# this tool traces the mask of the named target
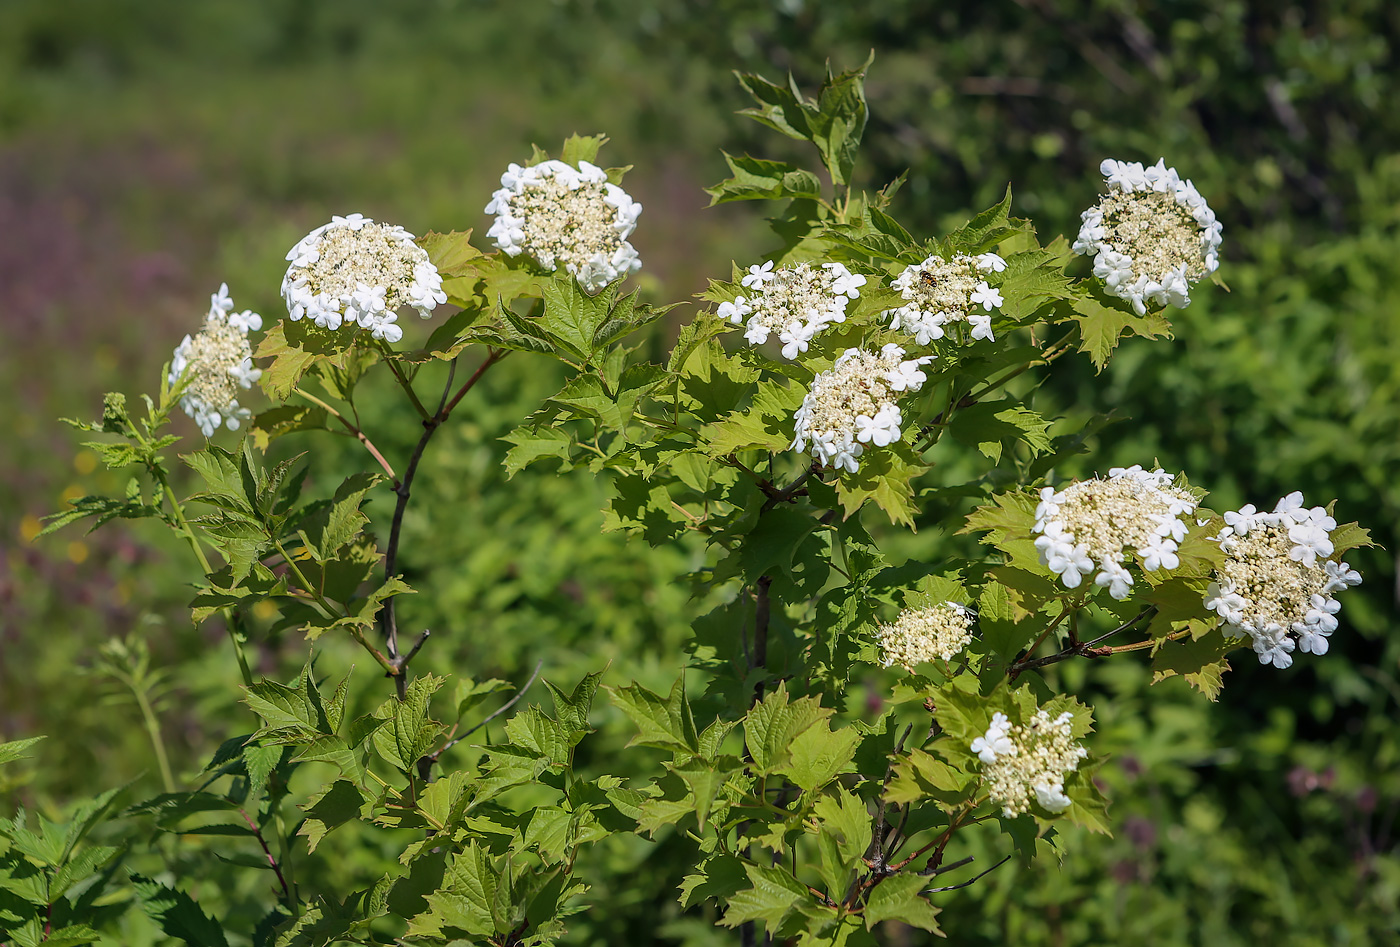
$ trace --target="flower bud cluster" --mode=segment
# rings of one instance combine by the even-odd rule
[[[1078,481],[1060,491],[1047,487],[1042,490],[1033,530],[1041,561],[1070,588],[1078,587],[1084,577],[1096,571],[1095,584],[1108,587],[1111,597],[1121,600],[1129,595],[1134,580],[1123,563],[1130,550],[1136,552],[1146,570],[1178,567],[1177,544],[1185,537],[1188,527],[1184,518],[1197,509],[1197,500],[1187,492],[1171,485],[1173,476],[1160,469],[1150,472],[1137,465],[1130,468],[1112,468],[1109,477]]]
[[[1323,507],[1306,508],[1300,491],[1282,498],[1272,512],[1260,513],[1252,504],[1225,515],[1226,524],[1217,538],[1226,556],[1206,594],[1205,606],[1223,618],[1228,633],[1250,636],[1261,663],[1283,668],[1290,666],[1294,649],[1320,655],[1328,651],[1328,639],[1338,626],[1336,615],[1341,607],[1333,593],[1361,583],[1361,576],[1345,563],[1331,560],[1335,548],[1329,536],[1337,524]]]
[[[1004,817],[1012,818],[1029,811],[1032,800],[1051,813],[1062,811],[1072,803],[1064,791],[1064,780],[1088,754],[1084,747],[1073,740],[1071,725],[1073,716],[1068,710],[1052,720],[1046,711],[1038,710],[1027,725],[1012,724],[1004,713],[995,713],[985,736],[973,739],[970,748],[982,762],[984,784],[992,801],[1002,804]]]
[[[396,324],[400,307],[412,307],[426,320],[436,306],[447,302],[441,278],[425,250],[416,244],[412,235],[399,226],[376,223],[360,214],[337,216],[300,240],[286,255],[289,265],[280,289],[293,322],[306,317],[319,327],[334,331],[343,327],[368,329],[374,338],[394,343],[402,338],[402,328]]]
[[[1154,166],[1104,159],[1100,168],[1109,191],[1097,204],[1083,212],[1081,228],[1072,250],[1094,257],[1094,272],[1109,292],[1131,302],[1138,313],[1145,314],[1147,302],[1184,307],[1189,304],[1189,284],[1217,270],[1222,228],[1214,213],[1189,179],[1184,180],[1161,160]]]
[[[1004,300],[999,290],[989,285],[985,276],[1003,272],[1008,264],[997,254],[988,252],[975,257],[957,253],[948,261],[935,253],[921,263],[907,267],[892,283],[907,301],[904,306],[884,311],[892,329],[904,332],[921,346],[945,336],[945,326],[957,322],[966,322],[971,328],[970,339],[994,340],[990,313],[1002,307]]]
[[[806,450],[810,444],[810,454],[821,463],[854,473],[859,469],[858,459],[868,443],[882,448],[901,439],[902,415],[894,402],[904,392],[917,391],[928,378],[920,368],[934,359],[933,355],[905,361],[903,348],[890,342],[878,354],[852,347],[839,357],[831,369],[819,374],[795,415],[795,436],[791,449]]]
[[[792,360],[807,350],[812,338],[830,325],[845,322],[848,303],[860,295],[859,288],[866,283],[866,277],[852,273],[841,263],[812,264],[807,262],[785,265],[775,270],[773,261],[751,266],[741,284],[752,291],[718,307],[718,316],[741,325],[747,316],[745,337],[751,344],[760,345],[776,332],[782,345],[782,357]]]
[[[882,651],[882,665],[888,667],[897,664],[912,672],[916,665],[938,659],[949,661],[964,648],[971,639],[972,612],[964,606],[953,602],[944,602],[931,607],[906,609],[900,613],[892,624],[882,624],[877,628],[876,635]]]
[[[580,161],[577,168],[558,160],[548,160],[532,166],[509,165],[484,212],[497,216],[488,232],[497,247],[513,257],[525,252],[549,272],[562,265],[590,294],[641,268],[639,254],[628,241],[643,207],[618,186],[608,181],[606,171],[586,161]]]
[[[207,438],[223,423],[231,430],[237,430],[242,422],[251,416],[250,410],[239,405],[237,399],[239,391],[249,389],[260,377],[261,371],[253,366],[251,346],[247,338],[248,332],[262,329],[262,317],[249,309],[235,314],[226,284],[221,284],[219,292],[211,295],[211,306],[203,329],[193,336],[187,335],[174,352],[168,377],[171,387],[184,380],[180,406],[197,424]]]

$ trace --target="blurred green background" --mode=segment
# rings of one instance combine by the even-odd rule
[[[894,210],[910,230],[934,235],[1014,187],[1017,207],[1046,236],[1075,230],[1103,157],[1167,162],[1194,180],[1225,224],[1223,290],[1202,285],[1169,342],[1127,342],[1104,374],[1066,358],[1037,394],[1037,409],[1076,420],[1110,409],[1129,419],[1098,434],[1078,473],[1155,459],[1212,489],[1215,508],[1268,504],[1295,488],[1370,528],[1383,547],[1353,559],[1367,583],[1348,595],[1331,654],[1277,673],[1241,652],[1218,705],[1169,680],[1149,694],[1143,664],[1065,665],[1061,682],[1097,704],[1116,837],[1070,837],[1062,864],[1008,865],[968,888],[936,896],[956,944],[1391,944],[1400,939],[1400,741],[1395,549],[1400,516],[1400,10],[1391,0],[1312,2],[1064,0],[802,2],[359,0],[4,0],[0,8],[0,558],[0,739],[51,734],[36,760],[0,774],[0,813],[20,803],[41,809],[133,779],[137,795],[160,786],[135,708],[89,668],[102,640],[138,632],[172,676],[161,719],[177,773],[194,774],[220,740],[241,729],[226,710],[238,674],[220,627],[191,628],[184,606],[195,573],[180,548],[152,527],[28,540],[66,497],[122,488],[55,418],[96,415],[103,390],[151,391],[172,348],[201,321],[207,295],[226,280],[237,303],[277,319],[284,249],[331,215],[358,211],[420,232],[487,226],[483,208],[504,165],[574,133],[609,133],[608,163],[636,165],[625,186],[646,207],[636,236],[647,294],[683,299],[772,244],[758,215],[740,204],[707,210],[701,187],[725,176],[719,149],[784,158],[783,145],[732,112],[746,104],[728,71],[793,72],[805,87],[876,52],[867,87],[872,113],[858,184],[874,188],[909,169]],[[430,450],[405,535],[404,567],[421,594],[403,601],[401,623],[435,630],[420,669],[522,679],[538,659],[551,679],[568,681],[612,661],[607,680],[666,686],[684,664],[690,621],[705,610],[671,579],[700,561],[692,547],[651,551],[598,531],[604,484],[532,469],[503,484],[501,437],[559,383],[551,368],[519,356],[496,370]],[[571,943],[732,943],[734,935],[672,903],[689,843],[669,837],[656,846],[623,838],[599,847],[594,909],[573,921]],[[326,844],[307,870],[330,887],[360,883],[376,866]],[[260,672],[286,676],[307,657],[306,642],[254,634]],[[362,463],[339,438],[311,442],[328,484]],[[402,458],[417,433],[386,407],[377,441]],[[605,708],[590,752],[605,761],[629,733]],[[326,644],[326,669],[349,666],[353,652]],[[924,530],[909,548],[936,555],[937,530]],[[888,931],[891,943],[914,943],[917,932]]]

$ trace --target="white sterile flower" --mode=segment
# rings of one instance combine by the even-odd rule
[[[1358,585],[1362,582],[1360,574],[1344,562],[1326,561],[1323,566],[1327,578],[1323,592],[1328,592],[1341,590],[1347,587]]]
[[[985,276],[1001,273],[1008,264],[995,253],[985,253],[976,257],[957,254],[949,261],[934,253],[921,263],[907,267],[892,283],[906,301],[903,306],[885,311],[882,315],[890,320],[890,327],[911,337],[920,346],[945,337],[948,326],[961,322],[972,326],[968,339],[993,339],[990,313],[1002,307],[1004,300],[1000,292],[989,284]],[[975,315],[972,311],[980,307],[981,312]]]
[[[1120,600],[1125,599],[1130,593],[1132,582],[1132,576],[1123,565],[1111,559],[1105,559],[1100,564],[1100,570],[1095,579],[1096,585],[1108,587],[1113,598]]]
[[[998,290],[991,287],[983,281],[978,283],[968,300],[973,304],[982,306],[989,313],[995,308],[1000,308],[1004,302],[1003,298]]]
[[[753,310],[747,305],[746,296],[738,296],[732,301],[722,303],[718,306],[717,315],[721,318],[736,324],[741,324],[744,317]]]
[[[1017,748],[1008,735],[1011,729],[1010,721],[1006,714],[997,711],[993,717],[986,733],[983,737],[975,738],[970,745],[970,750],[978,754],[980,760],[984,763],[994,763],[998,756],[1015,754]]]
[[[876,637],[881,649],[883,666],[900,665],[911,673],[916,665],[938,659],[949,661],[959,653],[971,639],[972,614],[965,606],[952,602],[944,602],[931,607],[907,609],[901,612],[892,624],[877,626]]]
[[[900,438],[901,411],[894,404],[883,404],[873,418],[861,415],[855,419],[857,425],[856,440],[862,443],[870,443],[875,446],[884,447]]]
[[[841,263],[825,263],[818,265],[806,262],[787,265],[774,269],[772,260],[760,266],[752,266],[742,284],[752,290],[750,295],[738,298],[743,305],[720,304],[718,315],[738,324],[744,316],[748,317],[745,338],[755,344],[761,344],[776,332],[783,345],[782,356],[792,360],[807,350],[809,342],[829,325],[845,322],[848,303],[859,296],[859,287],[865,284],[865,277],[852,273]]]
[[[1081,228],[1072,250],[1094,257],[1094,273],[1111,293],[1130,301],[1139,314],[1145,313],[1147,302],[1184,307],[1189,304],[1189,285],[1218,269],[1218,250],[1221,243],[1221,224],[1190,180],[1182,180],[1174,169],[1165,166],[1164,158],[1152,167],[1106,159],[1100,165],[1108,191],[1096,205],[1083,212]]]
[[[1059,576],[1067,588],[1076,588],[1098,563],[1095,584],[1109,589],[1110,596],[1121,601],[1129,596],[1134,580],[1124,564],[1131,551],[1137,553],[1145,570],[1176,569],[1180,564],[1176,549],[1188,530],[1187,520],[1195,511],[1198,503],[1192,495],[1171,485],[1173,476],[1162,470],[1147,471],[1137,466],[1112,469],[1109,477],[1078,481],[1059,491],[1043,487],[1032,532],[1042,563]]]
[[[1000,273],[1006,270],[1007,264],[1005,260],[997,254],[990,252],[986,252],[975,258],[975,262],[978,268],[983,271],[988,272]]]
[[[412,235],[399,226],[377,223],[356,213],[318,227],[296,244],[286,255],[289,265],[280,289],[292,321],[308,318],[319,327],[333,331],[343,327],[369,329],[373,338],[396,342],[402,337],[402,328],[396,325],[399,308],[412,307],[423,319],[430,318],[433,309],[447,300],[438,271],[430,261],[426,250],[416,244]]]
[[[211,305],[208,315],[212,317],[219,315],[227,315],[233,308],[233,302],[229,294],[227,283],[221,283],[218,292],[210,295]]]
[[[1271,513],[1257,513],[1251,505],[1225,517],[1228,524],[1216,539],[1226,554],[1208,590],[1204,606],[1218,614],[1230,630],[1249,635],[1261,663],[1283,668],[1292,665],[1294,649],[1320,656],[1328,650],[1328,637],[1337,629],[1340,604],[1332,594],[1361,582],[1361,577],[1346,564],[1327,559],[1335,550],[1329,535],[1336,522],[1322,507],[1306,508],[1302,494],[1296,491],[1280,501]]]
[[[1155,571],[1162,568],[1171,569],[1177,568],[1180,564],[1176,551],[1175,543],[1155,537],[1152,541],[1137,550],[1138,555],[1142,557],[1144,570]]]
[[[187,335],[173,354],[168,380],[172,387],[183,382],[179,405],[197,424],[207,438],[222,424],[235,431],[252,413],[237,403],[239,390],[249,389],[260,377],[261,371],[253,366],[251,347],[247,338],[248,330],[261,328],[262,318],[250,310],[230,315],[233,305],[224,283],[218,293],[211,296],[211,307],[203,328],[193,336]]]
[[[807,351],[813,333],[810,327],[799,321],[792,321],[779,334],[779,340],[782,344],[781,354],[788,360],[796,359],[798,355]]]
[[[932,360],[932,355],[905,361],[903,348],[890,344],[878,354],[852,347],[838,358],[832,368],[818,375],[795,414],[795,434],[791,449],[808,451],[820,463],[853,473],[859,469],[859,459],[867,443],[881,448],[901,439],[901,415],[895,402],[904,391],[918,391],[925,377],[917,369]]]
[[[1308,566],[1315,565],[1317,557],[1330,555],[1333,550],[1333,545],[1328,537],[1328,530],[1311,523],[1293,525],[1288,528],[1288,537],[1295,545],[1289,550],[1289,557]]]
[[[1087,755],[1087,750],[1073,739],[1072,724],[1073,716],[1068,710],[1052,720],[1045,710],[1039,710],[1025,725],[1013,724],[1004,713],[996,713],[986,734],[973,740],[969,746],[982,763],[983,783],[991,800],[1002,805],[1004,817],[1011,818],[1029,811],[1033,801],[1050,813],[1062,811],[1072,803],[1064,791],[1064,778],[1074,771]]]
[[[484,212],[497,216],[487,233],[497,247],[513,257],[525,252],[549,272],[562,266],[589,292],[596,292],[611,282],[640,269],[640,258],[628,241],[642,208],[624,190],[608,181],[606,171],[583,160],[576,167],[553,159],[529,167],[511,164],[501,178],[501,188],[495,191]]]
[[[769,281],[777,277],[773,271],[775,262],[770,260],[761,265],[755,264],[750,266],[747,274],[742,280],[742,285],[749,288],[760,289]]]

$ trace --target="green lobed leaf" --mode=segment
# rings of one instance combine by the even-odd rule
[[[872,929],[877,923],[887,920],[896,920],[935,933],[940,932],[935,917],[939,912],[921,893],[927,882],[925,878],[916,874],[898,874],[886,878],[873,888],[867,898],[864,917],[867,930]]]
[[[779,200],[791,197],[821,197],[821,183],[816,176],[789,163],[745,156],[737,157],[726,152],[721,152],[734,176],[704,191],[712,197],[710,206],[733,201],[762,199]]]
[[[206,915],[189,895],[137,874],[132,874],[131,881],[143,912],[158,924],[165,934],[193,947],[227,947],[227,942],[221,925]]]

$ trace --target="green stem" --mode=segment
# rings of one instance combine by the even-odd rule
[[[386,343],[381,343],[381,348],[385,356],[385,361],[389,366],[398,383],[408,395],[414,407],[423,419],[427,419],[432,416],[423,405],[413,388],[411,383],[400,370],[396,362],[395,354]]]
[[[155,753],[166,793],[176,793],[177,787],[172,772],[157,718],[144,690],[138,687],[128,678],[127,682],[131,689],[141,711],[147,732]]]
[[[276,549],[288,566],[303,589],[310,593],[315,603],[324,613],[326,617],[342,617],[338,611],[325,597],[320,591],[312,585],[280,540],[274,539],[273,542]]]
[[[279,805],[275,818],[279,843],[280,861],[282,872],[282,880],[286,883],[288,905],[295,917],[300,917],[300,906],[293,865],[291,846]]]
[[[162,469],[157,466],[153,468],[153,474],[161,486],[171,506],[173,516],[181,528],[207,578],[213,572],[207,557],[186,517],[182,508]],[[250,687],[254,684],[251,672],[236,625],[235,617],[232,609],[226,607],[221,609],[225,621],[226,629],[233,647],[243,681],[245,686]]]

